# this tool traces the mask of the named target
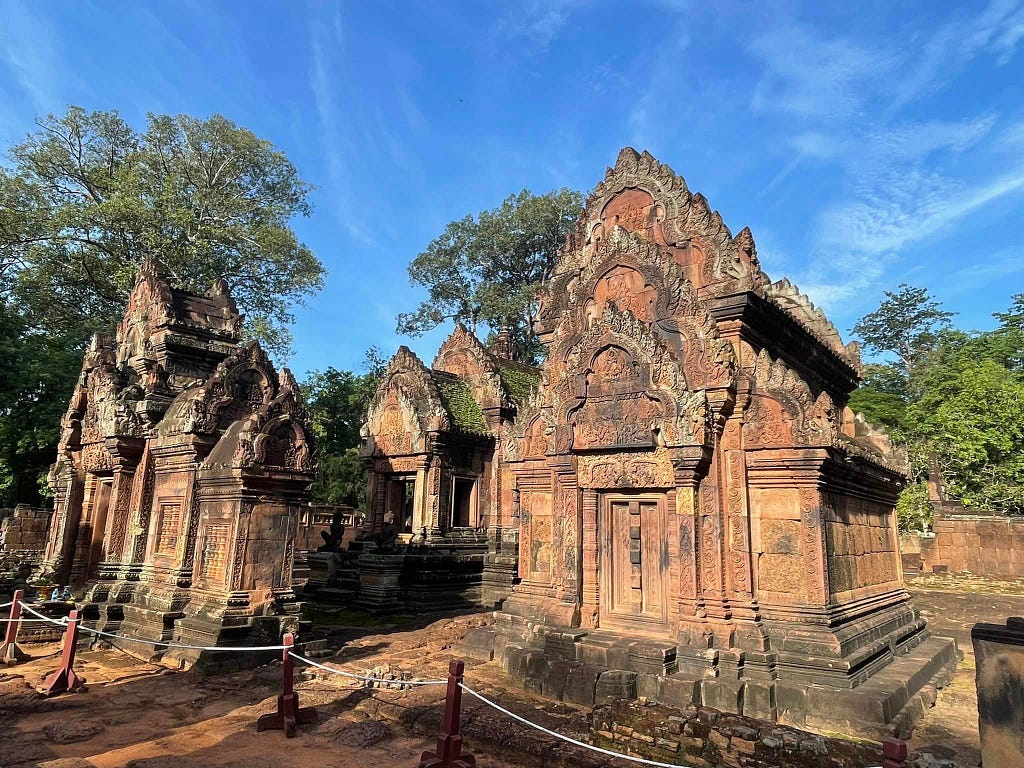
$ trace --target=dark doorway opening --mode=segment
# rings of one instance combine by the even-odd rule
[[[476,480],[471,478],[463,478],[455,477],[453,485],[452,512],[453,527],[460,527],[465,528],[476,526],[476,517],[474,508]]]

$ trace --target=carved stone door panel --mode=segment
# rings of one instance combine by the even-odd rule
[[[603,496],[598,532],[600,547],[600,619],[602,627],[650,631],[667,628],[667,593],[669,581],[669,564],[665,494],[610,495]]]

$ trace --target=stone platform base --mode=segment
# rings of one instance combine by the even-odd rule
[[[531,625],[529,629],[499,626],[476,628],[463,639],[459,652],[473,659],[498,661],[512,678],[533,692],[589,707],[642,696],[674,707],[703,706],[782,724],[877,739],[891,734],[907,735],[934,700],[935,690],[949,683],[960,657],[953,639],[920,635],[917,642],[880,668],[867,681],[850,688],[781,678],[759,664],[750,675],[744,674],[742,652],[728,675],[722,667],[701,676],[679,669],[679,659],[714,653],[612,632]]]
[[[85,626],[140,642],[124,641],[98,636],[97,644],[115,645],[139,657],[174,668],[187,668],[202,672],[228,672],[262,665],[280,657],[280,650],[260,652],[219,650],[221,648],[278,645],[283,632],[295,630],[299,624],[300,605],[289,592],[270,604],[250,606],[247,593],[224,595],[204,594],[193,590],[133,581],[100,581],[89,586],[81,606]],[[215,651],[172,647],[167,644],[219,648]]]
[[[480,606],[481,600],[481,587],[484,561],[483,554],[447,553],[434,550],[421,553],[382,553],[372,552],[361,555],[356,564],[359,580],[359,591],[352,603],[353,607],[372,613],[421,612],[425,610],[448,610]]]
[[[372,549],[359,553],[310,553],[307,557],[310,573],[309,580],[302,591],[303,600],[327,605],[349,607],[375,614],[411,613],[497,607],[511,590],[514,582],[515,562],[483,551],[460,551],[442,547],[426,546],[406,549]]]

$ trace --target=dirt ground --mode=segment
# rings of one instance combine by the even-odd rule
[[[317,707],[318,723],[302,727],[297,738],[287,740],[281,731],[256,732],[256,717],[274,709],[280,684],[281,665],[208,677],[164,669],[113,649],[80,651],[76,669],[89,681],[86,692],[41,700],[32,690],[57,663],[57,646],[29,646],[33,660],[0,671],[0,768],[198,768],[202,767],[253,768],[344,766],[416,766],[421,752],[433,748],[441,717],[444,687],[373,687],[314,669],[305,669],[296,685],[303,705]],[[913,578],[908,585],[936,633],[954,637],[965,656],[952,685],[939,692],[938,701],[914,734],[911,747],[956,760],[957,768],[973,768],[979,764],[976,704],[970,626],[977,621],[999,622],[1024,612],[1024,584],[932,577]],[[330,631],[330,645],[343,648],[337,657],[324,660],[355,673],[419,679],[444,678],[454,642],[486,615],[439,619],[411,619],[392,626],[338,626]],[[499,768],[564,765],[582,768],[629,765],[599,757],[513,723],[467,696],[463,708],[465,737],[479,764]],[[467,664],[467,683],[529,719],[578,738],[587,732],[585,710],[535,697],[512,685],[494,665]]]
[[[970,635],[974,623],[1005,623],[1007,617],[1024,615],[1024,582],[990,580],[972,577],[929,574],[908,578],[907,586],[934,634],[953,637],[964,657],[951,684],[939,692],[936,704],[917,727],[910,741],[911,749],[930,752],[936,756],[954,759],[958,768],[974,768],[980,764],[977,703],[975,684],[975,661]]]

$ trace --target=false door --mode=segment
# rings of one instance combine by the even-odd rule
[[[667,628],[668,543],[665,494],[638,494],[634,495],[606,495],[603,500],[599,525],[600,548],[600,619],[602,627],[650,631],[656,631]]]

